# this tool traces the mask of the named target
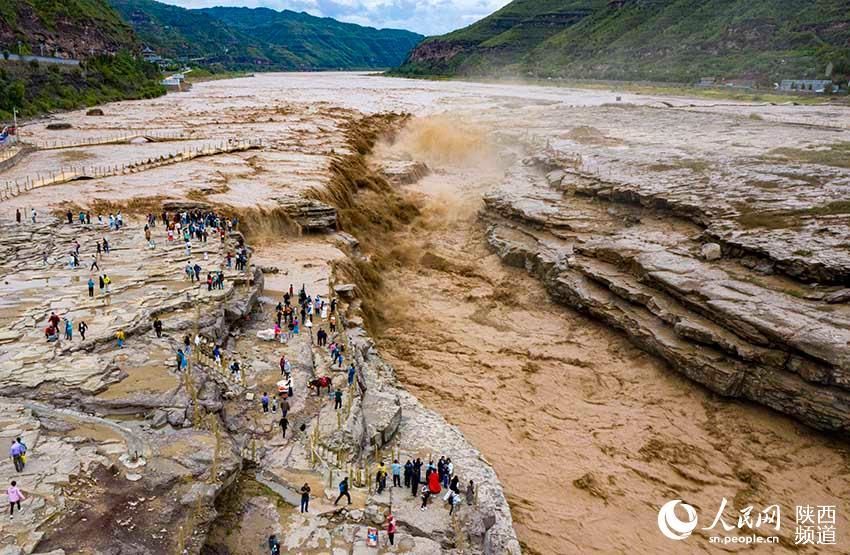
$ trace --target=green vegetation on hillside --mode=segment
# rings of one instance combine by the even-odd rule
[[[30,116],[55,110],[68,110],[112,101],[156,97],[166,92],[159,82],[159,73],[155,66],[143,62],[125,51],[114,56],[99,56],[88,59],[78,67],[49,64],[6,62],[0,61],[0,121],[9,121],[13,108],[17,108],[19,115]]]
[[[826,78],[828,67],[835,82],[846,82],[850,74],[850,12],[844,0],[630,0],[516,0],[489,17],[464,29],[424,41],[396,73],[411,75],[509,76],[692,82],[706,76],[721,79],[745,78],[767,85],[782,79]]]
[[[72,54],[74,38],[85,38],[78,46],[86,50],[94,49],[96,53],[128,47],[133,41],[132,30],[110,6],[107,0],[3,0],[0,4],[0,48],[17,53],[17,42],[21,42],[24,53],[36,52],[36,47],[42,45],[47,47],[46,55],[57,53],[68,55]]]
[[[131,28],[105,0],[0,0],[0,94],[0,120],[10,120],[12,110],[16,108],[21,115],[28,116],[59,109],[71,109],[115,100],[143,98],[162,94],[166,91],[159,83],[161,77],[156,66],[144,62],[136,56],[140,48]],[[7,60],[9,52],[81,59],[79,66]]]
[[[185,9],[149,0],[111,0],[112,4],[134,28],[143,42],[163,57],[190,61],[203,67],[232,70],[353,69],[395,67],[423,37],[414,33],[397,30],[379,30],[289,11],[280,12],[264,8],[235,8]]]

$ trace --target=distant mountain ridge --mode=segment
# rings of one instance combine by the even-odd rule
[[[850,4],[845,0],[515,0],[497,12],[465,28],[423,41],[395,73],[411,75],[517,76],[688,82],[704,77],[743,78],[765,83],[791,78],[828,78],[845,82],[850,74]]]
[[[196,59],[203,65],[242,70],[251,69],[297,70],[388,68],[398,66],[423,36],[404,30],[380,30],[290,11],[277,11],[266,8],[248,8],[220,7],[200,9],[186,9],[150,0],[109,0],[123,18],[131,24],[142,41],[162,56],[176,59],[189,58]]]

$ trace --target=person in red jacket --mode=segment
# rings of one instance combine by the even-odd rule
[[[438,495],[441,491],[441,487],[438,472],[431,472],[428,477],[428,487],[431,495]]]
[[[397,530],[397,526],[395,518],[391,513],[387,517],[387,533],[390,545],[394,545],[394,536]]]

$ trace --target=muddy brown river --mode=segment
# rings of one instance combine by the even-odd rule
[[[139,194],[157,195],[156,183],[168,182],[175,192],[203,187],[209,200],[247,209],[319,183],[325,177],[322,156],[340,145],[335,132],[346,113],[408,112],[416,117],[395,143],[378,148],[371,161],[377,166],[392,160],[422,160],[431,173],[403,190],[421,206],[421,216],[408,228],[384,238],[398,247],[379,302],[384,321],[375,332],[380,347],[411,392],[458,427],[497,470],[511,505],[517,532],[526,553],[673,553],[755,549],[746,545],[711,544],[721,525],[707,531],[725,498],[724,521],[735,524],[741,510],[752,507],[753,515],[774,504],[780,508],[779,542],[756,546],[756,552],[775,553],[815,549],[795,544],[796,506],[836,506],[837,545],[818,546],[823,551],[850,552],[850,470],[846,439],[821,434],[765,408],[719,397],[685,378],[608,327],[550,301],[541,284],[521,270],[506,267],[487,248],[478,214],[484,195],[502,182],[507,163],[553,141],[575,141],[576,151],[605,173],[603,161],[594,162],[594,147],[569,134],[578,127],[598,129],[613,140],[603,146],[634,174],[666,157],[722,158],[725,146],[759,151],[783,145],[784,138],[770,129],[772,121],[799,124],[797,139],[814,145],[823,140],[816,128],[827,124],[836,128],[833,139],[849,136],[844,108],[750,105],[667,98],[687,109],[665,109],[662,99],[607,91],[575,90],[532,86],[398,80],[360,74],[266,74],[251,78],[198,84],[192,92],[160,99],[122,104],[126,129],[152,125],[165,131],[222,126],[275,143],[279,154],[251,158],[225,157],[156,170],[156,177],[127,176],[123,183],[109,186],[82,183],[31,192],[26,203],[48,203],[52,195],[88,195],[125,200]],[[683,499],[700,513],[699,526],[684,543],[663,537],[657,524],[659,507],[674,499]],[[74,160],[107,165],[125,161],[125,148],[118,146],[91,155],[82,147]],[[16,172],[35,171],[55,165],[55,155],[48,154]],[[262,259],[275,260],[266,246]]]

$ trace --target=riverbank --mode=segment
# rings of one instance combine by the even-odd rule
[[[536,79],[531,77],[520,79],[511,77],[501,78],[493,78],[483,77],[467,78],[460,76],[453,77],[437,75],[431,76],[410,75],[395,73],[391,70],[382,75],[389,77],[418,80],[445,81],[510,85],[530,85],[544,87],[564,88],[627,93],[638,95],[661,96],[680,98],[696,98],[705,100],[736,101],[747,103],[754,103],[814,105],[830,105],[847,106],[850,102],[847,95],[833,95],[807,94],[792,92],[779,92],[772,89],[756,89],[716,86],[705,87],[684,83],[676,83],[579,79]]]

